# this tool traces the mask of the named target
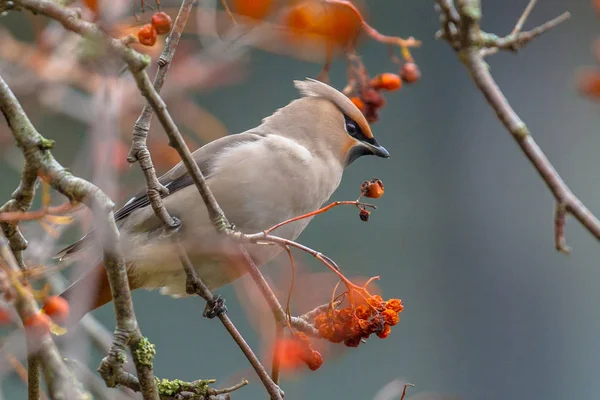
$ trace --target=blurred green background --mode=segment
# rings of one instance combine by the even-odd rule
[[[600,392],[597,370],[600,358],[600,266],[597,262],[600,246],[577,222],[568,221],[566,237],[574,252],[566,257],[553,249],[553,198],[484,100],[447,44],[432,38],[440,23],[431,0],[368,0],[369,21],[383,33],[420,38],[424,46],[412,52],[424,76],[419,83],[387,96],[387,104],[372,131],[393,156],[390,160],[362,157],[348,169],[334,200],[354,199],[361,181],[379,176],[387,189],[369,223],[362,223],[352,210],[340,208],[316,218],[299,239],[335,259],[349,275],[382,275],[379,284],[385,297],[401,297],[406,307],[401,320],[387,340],[375,340],[328,358],[318,372],[303,371],[281,382],[287,399],[372,399],[380,388],[397,378],[417,385],[408,393],[433,392],[468,399],[592,399]],[[536,26],[568,9],[573,18],[527,46],[518,55],[500,54],[489,59],[494,77],[559,172],[590,209],[599,213],[600,139],[598,105],[577,94],[575,74],[579,67],[596,63],[592,49],[600,23],[590,0],[540,1],[525,27]],[[265,391],[247,366],[246,360],[219,323],[201,318],[203,302],[196,298],[176,300],[151,292],[134,293],[135,307],[143,333],[157,346],[155,369],[157,376],[182,379],[217,378],[217,387],[245,375],[253,384],[232,395],[234,399],[266,399]],[[196,96],[196,102],[219,118],[230,132],[240,132],[258,124],[261,119],[297,96],[291,80],[317,75],[320,65],[254,50],[247,77],[240,83]],[[84,125],[47,113],[36,119],[39,130],[47,137],[57,140],[56,158],[71,168],[87,130]],[[508,33],[527,4],[527,0],[483,1],[483,29],[499,34]],[[217,291],[226,298],[230,315],[252,346],[261,354],[260,333],[251,326],[232,286]],[[365,40],[359,50],[370,72],[393,70],[385,46]],[[0,159],[0,199],[7,200],[18,183],[18,172]],[[25,399],[27,389],[14,373],[0,382],[4,399]],[[330,74],[333,85],[341,89],[346,83],[344,64],[338,60]],[[114,326],[113,309],[109,304],[93,314],[111,330]],[[77,238],[80,232],[73,230],[59,240],[61,245]],[[102,355],[94,351],[88,363],[95,369]],[[306,257],[312,271],[323,271],[321,266]],[[129,194],[143,185],[128,183]],[[88,170],[72,172],[91,178]]]

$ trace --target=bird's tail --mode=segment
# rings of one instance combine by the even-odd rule
[[[66,326],[71,327],[78,323],[86,314],[108,303],[113,300],[107,274],[102,262],[101,262],[66,289],[60,296],[69,302],[70,310]],[[131,276],[129,276],[129,267],[128,269],[129,286],[131,290],[136,289],[131,283]]]

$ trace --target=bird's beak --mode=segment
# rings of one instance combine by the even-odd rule
[[[390,153],[374,139],[370,142],[372,143],[364,142],[363,143],[370,151],[373,155],[384,158],[388,158],[390,157]]]

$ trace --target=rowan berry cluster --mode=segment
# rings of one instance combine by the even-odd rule
[[[358,85],[354,91],[355,93],[350,97],[352,101],[363,114],[368,122],[374,122],[378,120],[378,112],[385,104],[385,99],[381,93],[383,91],[395,91],[400,89],[404,83],[408,84],[417,82],[420,78],[421,74],[417,64],[411,61],[403,64],[400,69],[399,74],[387,72],[379,74],[369,80],[367,76],[360,79],[364,84]],[[367,72],[363,70],[363,75]],[[361,89],[357,89],[360,85]]]
[[[391,327],[397,324],[400,319],[399,315],[404,309],[401,299],[390,299],[385,301],[377,294],[366,299],[366,304],[362,304],[355,307],[349,307],[338,309],[331,308],[316,316],[314,323],[318,331],[320,336],[334,343],[343,343],[349,347],[356,347],[365,339],[369,338],[371,334],[375,334],[380,338],[385,338],[391,333]]]

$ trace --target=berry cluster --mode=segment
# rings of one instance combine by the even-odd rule
[[[418,66],[413,62],[407,62],[402,65],[398,74],[388,72],[379,74],[369,80],[363,78],[362,90],[356,90],[355,96],[351,96],[351,100],[364,115],[368,122],[374,122],[378,120],[378,110],[385,105],[385,100],[380,91],[395,91],[400,89],[403,83],[410,84],[418,81],[421,75]]]
[[[275,346],[275,351],[281,366],[284,369],[296,368],[302,364],[306,364],[310,370],[314,371],[320,368],[323,363],[322,357],[320,353],[312,348],[312,345],[307,335],[301,332],[295,332],[291,338],[282,339],[278,341]]]
[[[404,308],[401,299],[390,299],[385,301],[377,294],[366,299],[366,304],[362,304],[355,307],[349,307],[338,309],[331,308],[316,316],[314,323],[318,331],[320,336],[334,343],[339,343],[343,342],[347,347],[357,347],[363,339],[367,339],[371,334],[375,334],[380,338],[385,338],[391,333],[391,326],[396,325],[399,321],[399,315]]]
[[[147,46],[152,46],[156,43],[157,35],[161,34],[165,34],[171,31],[172,25],[172,20],[170,16],[164,12],[159,12],[155,13],[152,17],[150,24],[146,24],[141,27],[138,32],[138,40],[140,44]]]

